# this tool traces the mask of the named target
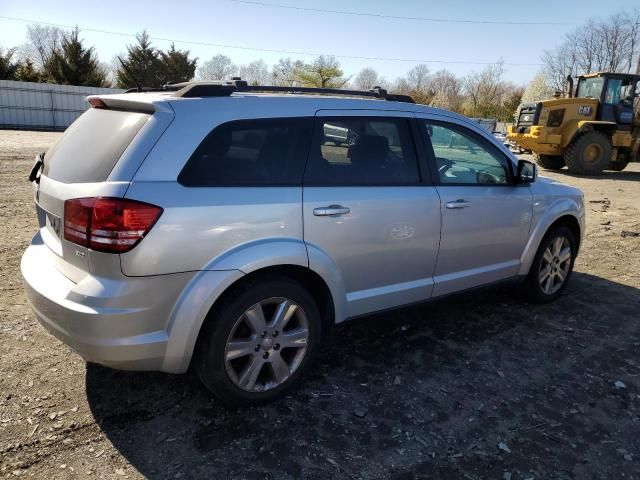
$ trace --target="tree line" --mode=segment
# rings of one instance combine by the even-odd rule
[[[507,120],[519,103],[523,88],[503,80],[504,69],[502,63],[488,66],[480,72],[471,72],[468,76],[459,77],[446,70],[431,72],[426,65],[416,65],[402,77],[390,82],[369,66],[354,75],[346,75],[335,56],[321,55],[309,62],[298,59],[282,58],[271,67],[262,59],[238,66],[229,56],[218,54],[199,64],[199,59],[191,56],[189,50],[179,50],[173,44],[166,50],[155,48],[146,30],[136,35],[136,41],[126,46],[126,52],[113,59],[110,64],[100,62],[94,48],[85,45],[78,28],[68,32],[55,27],[35,24],[27,27],[27,43],[7,50],[0,49],[0,79],[102,87],[132,88],[137,86],[160,87],[165,84],[192,80],[228,80],[234,77],[239,77],[251,84],[270,84],[284,86],[369,89],[379,86],[395,92],[410,95],[418,102],[478,117],[492,117]]]
[[[412,96],[416,102],[457,112],[473,117],[488,117],[509,121],[520,102],[529,102],[549,98],[557,91],[564,92],[566,76],[601,70],[623,72],[640,71],[640,11],[636,9],[631,12],[622,11],[607,18],[590,20],[564,36],[556,48],[543,53],[541,71],[525,86],[505,81],[503,63],[499,62],[460,77],[445,69],[432,72],[425,64],[416,65],[404,75],[393,80],[386,79],[371,67],[365,67],[354,75],[346,75],[335,56],[321,55],[309,62],[298,59],[282,58],[271,67],[262,59],[239,65],[226,55],[218,54],[203,62],[191,56],[190,51],[177,49],[173,43],[166,51],[155,47],[146,31],[137,34],[135,42],[126,46],[126,51],[108,63],[100,62],[93,46],[86,46],[78,28],[66,32],[54,26],[28,25],[26,44],[8,49],[0,49],[0,79],[88,86],[130,88],[138,86],[159,87],[165,84],[193,80],[227,80],[237,76],[251,84],[266,84],[293,86],[369,89],[379,86],[391,91]]]

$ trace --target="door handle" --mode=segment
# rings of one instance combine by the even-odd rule
[[[313,214],[316,216],[337,216],[351,213],[350,212],[350,208],[339,205],[332,205],[325,207],[318,207],[313,210]]]
[[[470,202],[463,199],[459,199],[454,201],[446,203],[446,208],[451,209],[460,209],[465,208],[471,205],[471,203]]]

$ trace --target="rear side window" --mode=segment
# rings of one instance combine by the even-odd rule
[[[362,186],[407,185],[418,184],[420,179],[416,156],[408,120],[403,118],[373,117],[332,117],[319,119],[316,124],[316,137],[320,140],[315,142],[310,155],[305,181],[305,185],[341,186]]]
[[[186,163],[178,178],[179,183],[188,187],[250,186],[290,186],[301,185],[304,169],[312,134],[313,118],[276,118],[232,121],[219,126],[209,133]]]
[[[73,123],[59,140],[45,155],[44,168],[43,174],[52,179],[65,183],[77,183],[100,182],[105,181],[125,150],[151,115],[147,113],[90,108]]]

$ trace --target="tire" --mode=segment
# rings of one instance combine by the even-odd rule
[[[317,306],[310,294],[299,284],[284,276],[271,276],[252,281],[228,293],[209,315],[201,332],[194,360],[194,368],[200,379],[210,392],[229,407],[243,407],[265,404],[285,395],[299,380],[313,363],[320,345],[321,335],[321,317]],[[280,332],[274,322],[278,308],[286,312],[295,304],[291,318],[279,325],[285,329]],[[259,322],[258,305],[263,313],[266,323]],[[288,335],[287,343],[296,346],[286,347],[280,345]],[[300,334],[306,326],[306,339]],[[230,348],[232,340],[236,348]],[[275,374],[280,371],[280,378]],[[228,361],[227,357],[235,357]],[[259,329],[253,328],[254,323]]]
[[[582,134],[572,141],[564,152],[564,160],[570,172],[585,175],[599,175],[604,170],[609,167],[611,155],[612,147],[608,136],[601,132],[595,131],[590,131]]]
[[[531,303],[545,304],[553,301],[561,295],[570,279],[577,251],[577,243],[573,232],[565,226],[561,226],[551,229],[544,237],[537,251],[526,279],[523,285],[525,295]],[[555,261],[556,246],[558,241],[562,241],[558,256],[561,260],[563,251],[568,248],[568,257],[563,261],[558,261],[557,265],[548,259],[549,252]],[[544,278],[543,270],[551,273]],[[553,272],[561,273],[564,278],[560,281],[559,275]],[[549,284],[546,283],[549,278]],[[552,288],[545,288],[547,286]]]
[[[629,162],[627,161],[619,161],[615,162],[610,162],[609,167],[608,165],[608,170],[617,171],[622,171],[628,166]]]
[[[556,156],[546,155],[534,154],[534,158],[537,164],[542,167],[548,170],[560,170],[565,166],[565,162],[562,156]]]

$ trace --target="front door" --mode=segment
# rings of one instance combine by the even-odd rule
[[[304,236],[309,252],[310,267],[315,270],[330,268],[346,294],[347,316],[354,316],[427,299],[431,296],[440,234],[440,202],[434,187],[422,182],[408,113],[387,112],[371,113],[324,111],[317,114],[313,142],[304,179],[303,198]]]
[[[512,173],[509,158],[479,133],[456,124],[441,121],[420,119],[428,151],[432,156],[433,174],[441,200],[442,234],[435,276],[434,297],[494,282],[517,275],[520,264],[520,259],[528,239],[532,218],[532,197],[529,187],[524,184],[516,185],[510,182]]]

